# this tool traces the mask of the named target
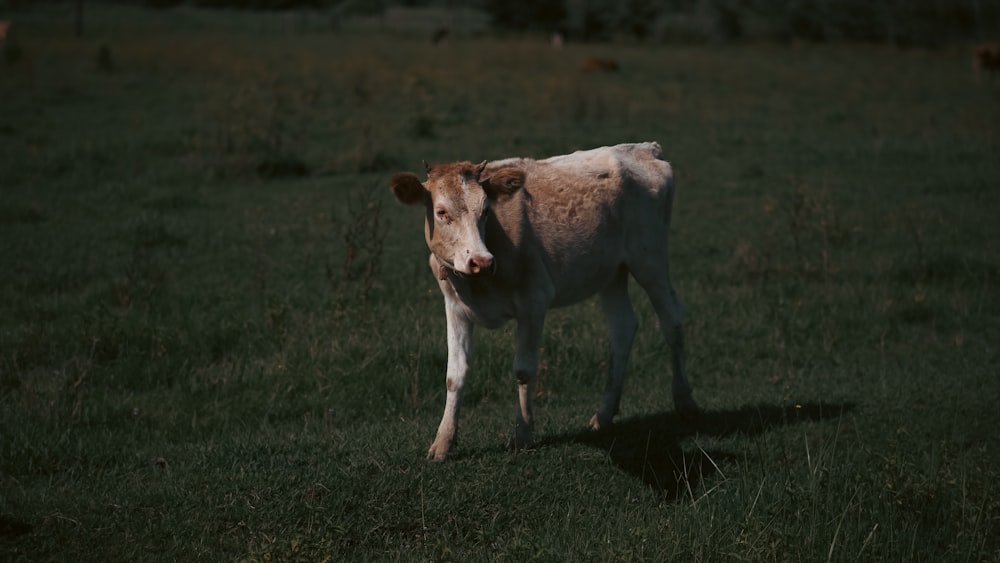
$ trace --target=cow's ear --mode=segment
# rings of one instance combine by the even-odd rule
[[[479,182],[482,187],[487,191],[487,195],[493,198],[498,198],[511,195],[515,192],[523,187],[525,183],[526,175],[524,171],[516,168],[502,168],[495,171],[489,176],[484,178],[480,177]]]
[[[397,200],[406,205],[414,205],[423,203],[428,192],[420,182],[415,174],[407,172],[393,175],[390,180],[390,187]]]

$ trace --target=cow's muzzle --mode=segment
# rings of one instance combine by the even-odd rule
[[[473,275],[490,275],[494,273],[496,268],[496,263],[494,257],[488,254],[486,255],[472,255],[469,259],[467,265],[468,272]]]
[[[491,255],[485,256],[470,257],[466,265],[466,272],[455,267],[453,263],[435,255],[438,263],[438,278],[445,281],[452,274],[462,277],[474,277],[494,275],[497,270],[497,265],[495,260]]]

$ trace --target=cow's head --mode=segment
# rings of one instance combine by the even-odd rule
[[[485,244],[485,232],[492,205],[507,198],[523,186],[525,178],[524,171],[514,168],[503,168],[486,174],[486,161],[478,165],[467,162],[426,165],[427,181],[422,184],[416,175],[408,172],[394,175],[389,182],[396,199],[407,205],[423,204],[426,209],[425,236],[429,249],[446,267],[462,274],[474,276],[494,273],[496,268],[495,258]]]

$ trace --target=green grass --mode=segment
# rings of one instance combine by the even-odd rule
[[[522,560],[985,561],[1000,558],[998,347],[1000,340],[1000,190],[998,82],[973,80],[965,50],[901,51],[851,45],[793,46],[571,45],[558,53],[535,39],[460,38],[443,49],[413,37],[290,33],[264,19],[214,32],[209,24],[182,28],[186,12],[151,15],[130,27],[95,9],[90,34],[81,39],[43,11],[27,13],[16,37],[23,57],[0,68],[0,550],[4,560]],[[659,140],[678,173],[672,270],[687,312],[690,373],[704,415],[694,422],[676,419],[669,399],[668,355],[644,295],[634,293],[641,322],[618,426],[606,436],[582,431],[597,403],[605,368],[605,331],[596,302],[553,312],[547,322],[537,409],[537,449],[517,454],[504,450],[516,403],[511,327],[479,332],[457,456],[443,465],[423,461],[444,404],[445,335],[442,302],[426,263],[419,214],[393,203],[386,178],[426,161],[538,156],[636,140]],[[617,75],[580,75],[576,61],[591,54],[615,57],[624,69]],[[98,63],[102,43],[115,63],[109,71]]]

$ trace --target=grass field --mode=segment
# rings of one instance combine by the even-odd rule
[[[966,49],[896,50],[854,45],[570,45],[556,52],[539,39],[458,38],[440,48],[419,37],[294,32],[261,17],[217,31],[188,12],[132,13],[129,25],[94,9],[83,39],[64,21],[31,11],[11,29],[17,52],[0,62],[0,557],[15,561],[649,560],[654,561],[986,561],[1000,559],[1000,346],[1000,79],[973,80]],[[618,425],[606,435],[584,432],[603,385],[606,342],[602,317],[595,301],[551,313],[547,321],[537,402],[536,450],[514,453],[503,449],[516,404],[511,327],[476,333],[476,355],[463,409],[462,445],[444,465],[424,461],[444,404],[445,329],[442,300],[427,266],[420,212],[394,204],[386,182],[392,173],[439,161],[556,154],[639,139],[661,142],[679,177],[672,244],[674,281],[686,306],[690,377],[704,414],[695,422],[675,418],[669,396],[668,354],[644,294],[634,293],[641,321]],[[580,75],[576,63],[588,54],[614,57],[623,69],[615,75]]]

